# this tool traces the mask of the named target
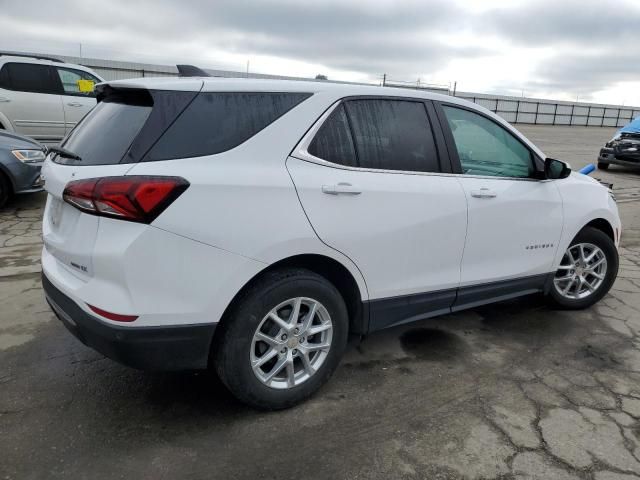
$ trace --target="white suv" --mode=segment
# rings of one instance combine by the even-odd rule
[[[48,57],[38,57],[0,52],[0,128],[29,136],[44,143],[58,143],[96,103],[93,85],[103,81],[98,75],[89,68],[78,65],[64,63],[59,60]]]
[[[214,366],[229,389],[242,401],[261,408],[282,408],[298,403],[325,382],[338,365],[349,335],[359,335],[400,324],[536,292],[544,292],[561,308],[587,308],[608,292],[617,274],[621,224],[611,191],[589,177],[571,172],[566,164],[548,158],[510,125],[480,106],[455,98],[403,89],[277,81],[190,78],[118,81],[98,86],[98,104],[43,166],[48,199],[44,215],[43,284],[51,308],[80,340],[113,359],[138,368],[153,370],[199,369]]]

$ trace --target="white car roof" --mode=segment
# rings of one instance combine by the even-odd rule
[[[107,83],[115,87],[128,88],[142,88],[156,90],[177,90],[196,91],[202,89],[202,91],[227,91],[268,92],[301,92],[318,93],[325,92],[340,96],[367,95],[377,95],[420,98],[449,101],[454,97],[422,90],[351,84],[334,83],[327,81],[282,80],[241,78],[201,77],[170,77],[152,78],[151,77],[112,81]]]

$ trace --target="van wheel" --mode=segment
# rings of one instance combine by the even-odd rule
[[[610,164],[608,163],[598,162],[597,167],[601,170],[607,170],[609,168]]]
[[[581,309],[589,307],[598,301],[610,290],[617,276],[619,263],[618,253],[612,239],[603,232],[594,228],[586,227],[575,238],[565,253],[554,278],[549,297],[556,306],[567,309]]]
[[[246,291],[223,320],[214,342],[212,356],[218,374],[222,381],[239,400],[255,408],[271,410],[290,407],[309,397],[327,381],[337,367],[346,346],[348,334],[348,314],[343,298],[334,286],[323,277],[305,269],[284,269],[267,273]]]
[[[10,193],[10,188],[8,180],[0,171],[0,208],[4,207],[9,197]]]

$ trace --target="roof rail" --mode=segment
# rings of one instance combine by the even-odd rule
[[[37,54],[32,54],[16,52],[6,51],[0,51],[0,56],[14,56],[18,57],[31,58],[41,60],[46,60],[60,63],[64,63],[63,61],[57,58],[53,57],[45,56]]]
[[[203,70],[197,67],[192,65],[187,65],[182,64],[176,65],[180,77],[211,77],[211,75]]]

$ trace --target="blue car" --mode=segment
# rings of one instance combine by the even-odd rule
[[[29,193],[41,191],[44,183],[41,177],[40,173],[46,154],[46,148],[36,141],[28,137],[5,131],[0,131],[0,208],[2,208],[8,199],[15,194]]]

